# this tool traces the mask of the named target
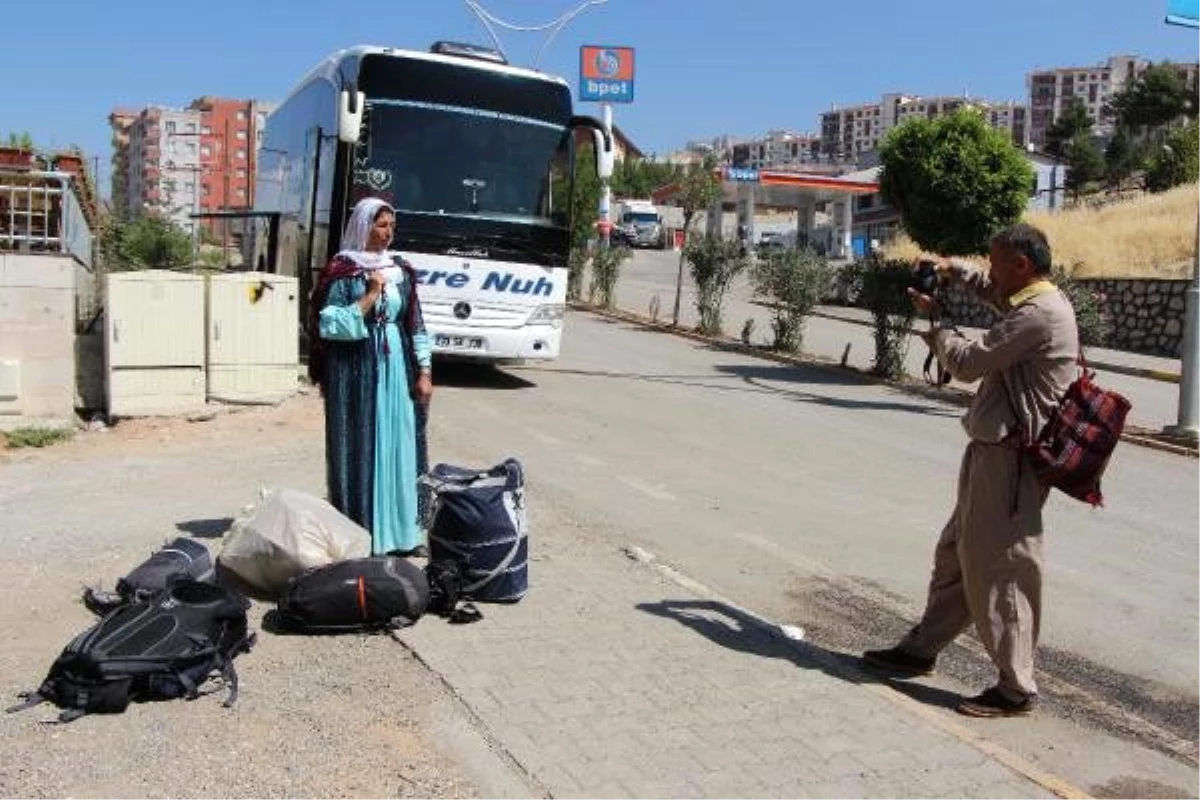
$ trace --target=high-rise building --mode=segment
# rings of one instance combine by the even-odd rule
[[[1115,55],[1098,65],[1087,67],[1063,67],[1033,71],[1027,74],[1026,83],[1029,93],[1030,123],[1029,142],[1039,148],[1045,145],[1047,130],[1074,100],[1081,101],[1093,123],[1093,134],[1107,138],[1113,131],[1115,120],[1108,103],[1113,96],[1129,88],[1145,71],[1152,62],[1133,55]],[[1173,65],[1195,93],[1200,63]]]
[[[1026,110],[1023,105],[1011,102],[998,102],[964,96],[923,97],[896,93],[882,95],[881,102],[834,109],[821,115],[820,149],[823,156],[835,160],[852,162],[860,160],[863,154],[878,148],[888,131],[907,120],[920,117],[933,118],[951,113],[960,108],[971,107],[981,111],[990,125],[1009,134],[1015,145],[1024,146],[1027,132]]]
[[[149,212],[160,214],[186,230],[196,231],[195,214],[247,209],[253,206],[254,168],[269,105],[259,101],[201,97],[183,109],[152,105],[137,111],[115,109],[109,118],[113,133],[113,204],[131,218]],[[206,220],[205,226],[214,231],[219,226]]]
[[[732,148],[732,161],[735,165],[753,168],[779,170],[802,169],[820,162],[821,144],[820,136],[810,133],[798,133],[782,130],[767,131],[764,136],[735,144]]]
[[[140,113],[133,109],[117,108],[110,113],[109,122],[112,133],[112,150],[110,196],[114,207],[122,214],[127,215],[127,193],[130,149],[129,144],[132,129]]]

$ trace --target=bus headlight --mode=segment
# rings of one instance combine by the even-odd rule
[[[553,327],[557,327],[561,325],[565,311],[565,306],[561,304],[545,304],[537,307],[530,315],[526,324],[535,325],[548,325]]]

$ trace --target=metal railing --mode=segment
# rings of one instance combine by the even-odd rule
[[[93,235],[72,185],[72,177],[69,173],[54,172],[9,170],[0,167],[0,251],[34,254],[69,254],[88,270],[92,269]]]

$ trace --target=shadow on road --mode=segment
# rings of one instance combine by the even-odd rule
[[[817,669],[828,675],[853,684],[883,683],[925,704],[952,709],[962,698],[956,693],[924,685],[889,679],[869,671],[859,657],[826,649],[810,642],[785,638],[782,634],[767,630],[762,621],[749,616],[739,609],[717,601],[705,600],[664,600],[659,602],[638,604],[636,608],[643,612],[678,622],[722,647],[749,655],[786,660],[803,669]]]
[[[233,518],[224,517],[220,518],[199,519],[184,521],[176,523],[176,529],[195,538],[206,539],[220,539],[234,522]]]
[[[792,400],[815,403],[841,409],[896,411],[943,417],[958,417],[961,410],[916,402],[887,402],[850,400],[770,385],[767,381],[790,381],[832,386],[841,385],[865,385],[869,383],[848,375],[841,381],[835,372],[790,366],[718,365],[714,369],[734,379],[740,379],[740,383],[714,382],[712,374],[654,374],[552,367],[526,367],[525,372],[545,371],[560,374],[597,378],[644,381],[721,391],[780,395]]]
[[[869,385],[870,382],[848,375],[843,379],[835,371],[790,366],[754,365],[715,365],[716,370],[739,378],[757,390],[775,393],[801,402],[812,402],[831,407],[858,410],[900,411],[938,417],[956,417],[962,414],[961,410],[928,403],[912,402],[861,401],[830,397],[809,392],[769,385],[766,381],[777,382],[787,381],[815,385]]]
[[[435,386],[491,390],[517,390],[537,387],[535,383],[490,364],[461,361],[439,361],[435,373]]]

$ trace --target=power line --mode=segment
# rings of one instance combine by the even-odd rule
[[[476,14],[483,23],[498,51],[507,58],[499,39],[492,27],[493,23],[507,30],[515,32],[540,32],[550,30],[550,34],[543,43],[534,60],[533,67],[537,66],[544,51],[549,44],[567,23],[591,6],[604,4],[609,0],[586,0],[580,5],[552,21],[536,25],[521,25],[505,21],[483,8],[477,0],[464,0],[465,4]]]

